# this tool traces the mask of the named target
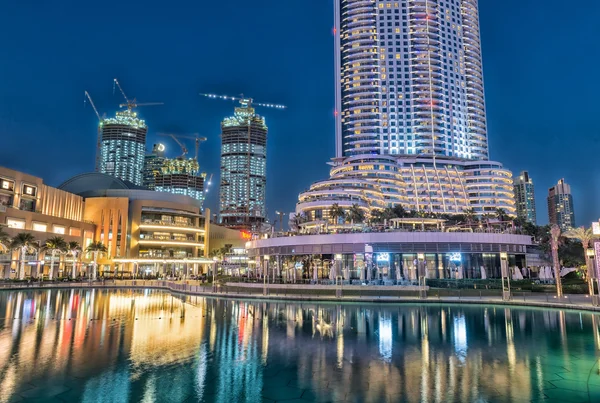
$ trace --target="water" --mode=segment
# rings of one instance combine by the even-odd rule
[[[527,402],[531,401],[600,402],[600,316],[588,313],[534,309],[515,309],[493,306],[428,305],[424,306],[267,302],[180,297],[158,291],[92,290],[49,290],[22,292],[0,292],[0,401],[87,402],[271,402],[275,401],[302,402],[354,401],[361,402]]]

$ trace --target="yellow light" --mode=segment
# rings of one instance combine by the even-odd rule
[[[187,246],[201,247],[205,247],[203,243],[196,242],[172,241],[152,240],[148,240],[140,239],[139,242],[140,244],[161,245]]]
[[[270,258],[270,256],[268,255],[264,255],[263,259],[264,257],[264,260],[269,260]]]
[[[501,259],[507,260],[508,258],[508,254],[505,252],[501,252],[500,255]]]
[[[138,228],[145,229],[171,230],[176,231],[191,232],[204,233],[205,231],[206,230],[202,229],[191,227],[169,226],[163,225],[143,224],[140,224]]]

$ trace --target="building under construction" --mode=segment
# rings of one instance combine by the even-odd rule
[[[234,228],[253,230],[257,229],[265,222],[266,214],[265,204],[266,192],[266,156],[267,128],[264,118],[256,114],[250,99],[240,99],[240,106],[235,108],[234,115],[223,120],[221,125],[222,131],[220,195],[220,221],[223,225]]]
[[[189,196],[199,201],[199,206],[201,209],[204,201],[204,186],[206,173],[200,173],[197,158],[188,158],[183,157],[171,158],[165,158],[164,153],[165,147],[161,144],[155,144],[152,153],[145,156],[143,175],[144,181],[143,186],[156,191]]]
[[[114,118],[103,118],[100,122],[100,139],[98,164],[96,170],[102,173],[108,174],[122,180],[130,182],[136,185],[142,185],[142,172],[144,161],[147,127],[144,120],[138,118],[137,113],[129,109],[117,112]]]

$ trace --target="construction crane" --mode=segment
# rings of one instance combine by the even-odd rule
[[[129,111],[140,106],[151,106],[164,105],[164,103],[160,102],[142,103],[138,103],[136,99],[130,100],[126,95],[120,84],[115,77],[113,84],[113,94],[115,89],[115,85],[119,89],[122,95],[127,102],[118,106],[122,108],[126,107]]]
[[[97,139],[96,167],[95,165],[96,171],[99,171],[100,158],[101,138],[102,131],[101,126],[102,119],[90,95],[87,91],[84,91],[84,104],[85,106],[88,100],[92,107],[99,121]]]
[[[202,137],[195,133],[191,135],[179,135],[168,133],[160,133],[157,135],[170,137],[181,147],[182,151],[182,157],[186,157],[184,156],[187,155],[188,151],[187,147],[178,139],[190,139],[195,140],[195,160],[198,161],[199,148],[200,142],[207,140],[206,137]]]
[[[272,103],[262,103],[254,102],[253,98],[247,98],[242,94],[238,97],[223,95],[200,93],[203,96],[212,99],[239,101],[242,108],[251,108],[255,106],[279,109],[286,109],[288,106]],[[250,226],[250,189],[250,183],[251,149],[252,149],[251,142],[251,130],[252,124],[248,123],[248,132],[247,171],[247,188],[246,195],[247,193],[246,208],[246,221],[248,226]]]
[[[237,97],[222,95],[209,94],[201,93],[200,95],[204,96],[208,98],[217,99],[238,101],[245,107],[259,106],[264,107],[280,109],[285,109],[288,108],[284,105],[268,103],[260,103],[254,102],[253,98],[247,98],[241,93],[241,97]]]

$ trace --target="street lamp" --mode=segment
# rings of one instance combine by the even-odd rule
[[[267,296],[266,278],[267,280],[268,270],[268,265],[270,257],[269,255],[264,255],[263,257],[264,261],[264,265],[265,269],[263,273],[263,295]]]

